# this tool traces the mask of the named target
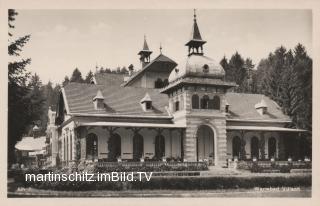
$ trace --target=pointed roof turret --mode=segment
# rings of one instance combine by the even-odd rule
[[[207,42],[203,40],[202,39],[199,28],[197,22],[196,15],[196,11],[194,8],[194,21],[191,33],[191,35],[190,40],[184,45],[188,46],[189,50],[188,54],[189,56],[193,54],[203,55],[203,44],[204,44]]]
[[[150,56],[152,52],[153,51],[150,51],[146,40],[146,36],[144,36],[144,41],[142,50],[139,51],[138,55],[140,55],[140,60],[142,64],[142,68],[143,67],[148,63],[150,62]]]

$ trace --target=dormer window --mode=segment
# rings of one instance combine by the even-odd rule
[[[145,102],[146,106],[146,110],[150,110],[152,107],[152,102]]]
[[[104,108],[104,96],[102,94],[101,90],[98,90],[98,91],[96,95],[93,99],[94,106],[95,110],[103,110]]]
[[[151,98],[147,92],[144,97],[141,99],[140,103],[144,111],[147,111],[152,109],[152,102]]]
[[[264,99],[261,99],[261,101],[255,105],[255,107],[257,111],[260,115],[263,115],[267,113],[267,109],[268,107]]]

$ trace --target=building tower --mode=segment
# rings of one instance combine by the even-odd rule
[[[142,50],[139,51],[138,55],[140,55],[140,61],[142,65],[142,68],[149,63],[150,63],[150,56],[152,52],[153,51],[150,51],[146,40],[146,36],[144,36],[144,41]]]
[[[191,35],[190,40],[184,45],[188,46],[188,54],[189,56],[193,54],[199,55],[203,55],[203,45],[207,42],[203,40],[202,39],[197,22],[196,15],[196,11],[194,8],[194,21],[191,33]]]
[[[185,63],[172,71],[169,77],[169,85],[160,91],[169,95],[169,108],[174,117],[175,123],[187,126],[183,139],[183,152],[185,161],[207,161],[211,164],[224,166],[226,163],[227,151],[226,128],[226,118],[225,107],[226,105],[225,94],[229,88],[235,86],[235,84],[224,81],[225,72],[221,65],[210,58],[203,55],[203,44],[207,42],[202,39],[196,20],[196,16],[194,13],[194,21],[192,31],[192,36],[186,45],[189,49],[188,55]]]

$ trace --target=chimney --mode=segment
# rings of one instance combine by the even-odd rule
[[[93,99],[94,106],[95,110],[103,110],[104,108],[104,98],[102,94],[101,90],[98,90],[96,95]]]

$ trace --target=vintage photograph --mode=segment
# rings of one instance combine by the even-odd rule
[[[7,198],[32,197],[145,197],[247,197],[254,198],[277,197],[308,198],[312,197],[312,37],[312,10],[305,9],[106,9],[8,9],[8,133]]]

